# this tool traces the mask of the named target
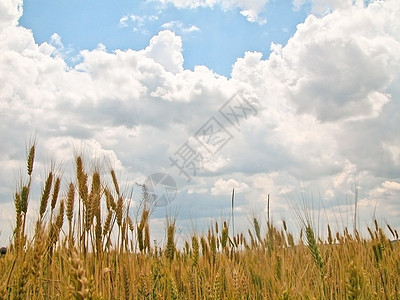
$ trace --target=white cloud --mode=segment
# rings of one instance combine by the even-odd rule
[[[190,0],[156,0],[163,4],[167,4],[171,3],[178,8],[187,8],[194,9],[200,7],[213,7],[218,5],[224,10],[228,10],[238,8],[242,11],[239,12],[250,22],[256,22],[260,24],[265,24],[267,19],[260,17],[260,13],[264,10],[269,0],[254,0],[250,1],[246,0]]]
[[[9,26],[14,26],[18,24],[18,20],[22,15],[23,11],[22,6],[22,0],[4,0],[6,1],[1,1],[0,6],[0,32],[7,28]]]
[[[160,32],[150,40],[150,44],[143,52],[144,56],[151,58],[155,61],[159,63],[164,67],[166,71],[174,73],[179,73],[183,71],[182,39],[169,30],[165,30]]]
[[[254,22],[259,24],[262,25],[267,23],[267,19],[262,17],[260,17],[260,13],[263,12],[267,5],[269,1],[270,0],[260,0],[252,1],[243,0],[239,0],[235,1],[221,1],[223,2],[222,6],[233,7],[237,6],[241,9],[240,13],[250,22]]]
[[[360,207],[370,206],[374,206],[377,219],[383,218],[387,219],[384,221],[389,221],[390,217],[398,217],[400,214],[400,205],[398,202],[400,195],[400,183],[391,181],[384,181],[379,185],[372,189],[368,191],[368,195],[364,198],[360,199]]]
[[[400,42],[397,36],[389,35],[390,26],[386,17],[394,12],[375,2],[367,9],[355,7],[345,11],[337,11],[323,18],[309,16],[303,25],[299,25],[296,33],[282,52],[282,57],[286,65],[292,72],[288,79],[290,83],[290,92],[299,112],[315,114],[321,121],[331,121],[341,119],[376,117],[381,112],[382,108],[389,100],[383,91],[391,84],[400,62],[398,55],[400,48]],[[392,9],[399,11],[399,3],[392,5]]]
[[[126,14],[126,16],[121,17],[119,21],[120,28],[121,27],[128,27],[128,22],[129,18]]]
[[[128,14],[123,16],[122,16],[119,21],[119,25],[121,28],[132,27],[132,30],[136,32],[140,32],[147,35],[148,33],[146,26],[148,24],[158,20],[158,16],[156,15],[140,15]]]
[[[400,183],[396,182],[388,181],[386,181],[382,183],[382,187],[387,190],[392,191],[400,191]]]
[[[214,195],[228,195],[232,194],[232,191],[234,188],[236,193],[241,193],[247,191],[249,187],[248,186],[247,184],[243,182],[239,182],[234,179],[230,179],[226,180],[222,179],[220,179],[216,181],[214,185],[211,189],[211,194]]]
[[[301,9],[300,8],[304,5],[310,3],[312,6],[312,12],[318,14],[327,14],[334,10],[341,9],[345,10],[351,8],[354,4],[358,6],[364,6],[364,0],[355,0],[357,1],[351,0],[293,0],[292,2],[295,10]]]
[[[163,4],[167,4],[171,3],[178,8],[191,8],[204,7],[208,7],[206,6],[212,7],[218,3],[220,1],[216,0],[156,0]]]
[[[321,194],[329,200],[327,205],[342,207],[345,198],[353,196],[355,179],[360,182],[360,207],[369,218],[378,200],[381,215],[398,214],[400,209],[396,203],[398,196],[399,139],[398,134],[400,114],[399,103],[399,43],[400,39],[399,2],[387,0],[373,3],[368,7],[353,7],[347,10],[339,10],[319,18],[310,15],[286,45],[271,45],[273,51],[267,59],[261,53],[249,52],[235,62],[230,79],[220,76],[204,66],[198,66],[192,71],[183,69],[182,39],[170,30],[159,31],[144,50],[109,51],[103,46],[81,52],[82,63],[69,69],[62,57],[54,54],[62,45],[60,36],[56,35],[48,43],[36,44],[30,31],[16,25],[20,12],[11,2],[1,3],[0,24],[7,24],[7,30],[0,30],[0,134],[2,142],[0,146],[0,198],[6,208],[10,201],[10,176],[18,166],[24,166],[24,144],[35,131],[38,137],[38,162],[43,166],[53,157],[69,164],[74,144],[87,144],[91,156],[99,160],[108,155],[112,163],[132,183],[160,171],[170,172],[180,184],[180,192],[197,203],[184,203],[190,208],[200,201],[203,206],[196,213],[204,215],[219,212],[215,200],[230,195],[232,188],[241,193],[238,199],[241,211],[246,211],[246,206],[262,211],[265,207],[265,196],[270,193],[275,209],[283,215],[287,206],[284,195],[296,191],[301,181],[308,188],[322,189]],[[234,137],[217,153],[209,154],[209,160],[190,184],[172,167],[169,158],[185,141],[189,140],[213,115]],[[236,91],[240,91],[257,109],[257,115],[241,119],[240,130],[230,125],[219,113],[219,109]],[[186,1],[178,5],[218,5],[223,2]],[[230,4],[246,9],[243,1]],[[2,218],[1,225],[7,227],[10,219]],[[66,171],[66,178],[73,177]],[[198,145],[197,151],[205,151]]]
[[[200,30],[197,26],[194,25],[186,26],[180,21],[173,21],[165,23],[160,27],[164,29],[169,29],[176,32],[184,34],[193,32],[197,31],[201,31]]]
[[[56,33],[55,33],[51,36],[50,41],[50,43],[55,47],[62,48],[64,47],[61,41],[61,37]]]
[[[197,26],[193,25],[190,26],[185,28],[182,28],[182,32],[185,33],[189,33],[193,32],[200,31],[200,30]]]

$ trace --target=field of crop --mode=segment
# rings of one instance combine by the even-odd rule
[[[32,235],[27,233],[27,215],[30,198],[35,152],[35,144],[28,149],[26,182],[21,182],[14,198],[15,206],[15,227],[11,243],[6,252],[0,256],[0,299],[340,299],[400,299],[400,244],[389,240],[398,240],[398,233],[388,225],[382,226],[376,221],[368,230],[369,235],[364,237],[356,231],[332,232],[330,227],[326,227],[326,240],[316,236],[314,227],[306,212],[300,218],[302,226],[299,237],[294,237],[282,221],[282,225],[266,224],[266,232],[262,234],[260,220],[254,218],[248,232],[230,235],[229,222],[215,222],[204,235],[194,234],[184,242],[184,247],[178,248],[176,244],[175,219],[171,217],[166,220],[166,244],[158,248],[151,244],[150,229],[151,206],[144,186],[142,203],[138,212],[138,221],[130,218],[128,197],[121,192],[115,172],[110,170],[108,178],[103,178],[95,167],[89,174],[80,155],[76,157],[76,179],[69,183],[62,183],[62,179],[54,170],[50,170],[43,186],[40,198],[40,207]],[[61,186],[68,186],[64,194]]]

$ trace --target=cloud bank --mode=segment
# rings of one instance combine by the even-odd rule
[[[12,195],[19,169],[24,165],[24,143],[36,132],[39,148],[37,183],[45,174],[45,166],[51,159],[63,161],[66,177],[73,176],[70,170],[73,148],[83,144],[89,158],[107,157],[129,183],[143,182],[148,175],[159,171],[170,173],[177,181],[179,191],[176,200],[180,207],[182,218],[220,217],[221,212],[229,212],[229,192],[237,188],[237,209],[243,213],[266,210],[266,194],[271,194],[272,205],[279,217],[287,214],[287,196],[302,187],[311,190],[315,189],[327,207],[339,208],[355,196],[355,188],[359,189],[360,217],[370,217],[376,206],[378,215],[399,227],[400,166],[399,105],[400,2],[395,0],[373,2],[367,6],[352,4],[346,10],[338,9],[319,17],[311,15],[298,28],[286,45],[271,44],[271,55],[264,60],[259,52],[248,52],[236,61],[229,78],[216,74],[205,66],[198,66],[193,71],[183,69],[182,39],[167,28],[152,37],[147,47],[141,50],[109,51],[101,43],[97,49],[81,51],[82,62],[71,68],[64,61],[62,51],[62,37],[55,35],[49,43],[36,44],[31,31],[17,25],[22,12],[20,1],[6,1],[0,5],[0,134],[2,142],[0,146],[0,185],[1,227],[9,228],[12,223]],[[204,164],[189,183],[169,159],[188,141],[204,160]],[[230,139],[219,151],[208,151],[196,141],[196,134],[216,120]],[[222,106],[236,93],[240,93],[258,114],[240,115],[240,127],[228,122],[221,113]],[[218,1],[173,1],[178,7],[216,5]],[[233,4],[243,9],[258,11],[267,2],[245,2],[237,1]]]

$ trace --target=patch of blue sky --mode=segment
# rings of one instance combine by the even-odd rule
[[[119,1],[71,0],[24,0],[24,14],[20,20],[20,25],[32,30],[35,39],[38,44],[50,41],[53,34],[57,33],[61,38],[66,54],[65,59],[68,64],[72,66],[78,62],[79,51],[86,49],[90,50],[98,47],[100,43],[104,45],[108,51],[129,49],[140,50],[147,46],[152,36],[156,35],[159,31],[169,29],[182,37],[183,45],[184,65],[185,69],[192,69],[197,65],[205,65],[216,73],[229,77],[233,65],[238,57],[243,57],[246,51],[257,51],[263,53],[265,59],[269,55],[271,42],[283,44],[295,33],[297,24],[303,22],[307,15],[306,6],[299,10],[294,10],[291,1],[271,1],[260,15],[260,19],[266,19],[266,24],[261,24],[250,22],[241,14],[239,8],[224,11],[218,6],[212,7],[200,7],[196,9],[179,9],[171,5],[162,7],[155,2],[117,0]]]

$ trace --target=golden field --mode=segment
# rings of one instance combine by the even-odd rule
[[[15,226],[11,242],[6,253],[0,257],[0,299],[400,299],[400,250],[397,231],[388,225],[382,226],[375,221],[367,236],[361,236],[357,230],[334,232],[327,226],[324,240],[315,235],[315,229],[306,212],[300,212],[300,237],[295,237],[287,228],[284,221],[280,226],[270,223],[262,224],[254,217],[247,232],[232,234],[229,222],[216,222],[210,226],[206,234],[192,234],[179,249],[176,243],[175,218],[166,218],[166,242],[161,248],[151,245],[150,227],[152,207],[145,187],[136,220],[131,219],[129,198],[121,192],[115,172],[111,169],[105,179],[94,166],[89,174],[80,155],[75,158],[76,178],[66,184],[52,168],[43,183],[40,198],[40,208],[31,234],[27,233],[27,218],[34,166],[35,148],[34,143],[27,151],[26,182],[21,181],[14,197],[15,209]],[[262,225],[267,229],[261,232]]]

